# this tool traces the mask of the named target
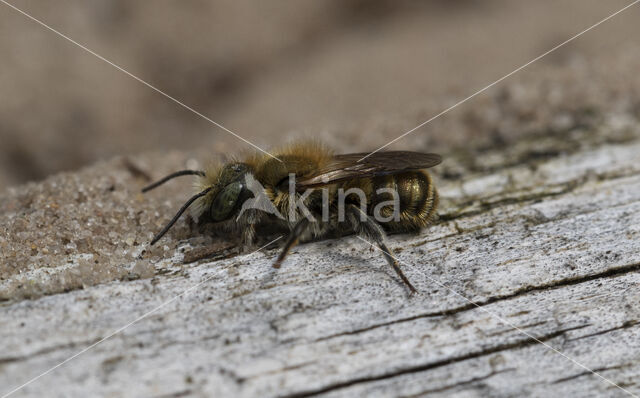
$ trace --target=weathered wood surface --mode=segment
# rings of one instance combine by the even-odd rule
[[[356,237],[299,245],[280,271],[270,267],[277,250],[268,250],[218,261],[181,266],[182,250],[196,244],[191,240],[169,243],[168,254],[154,264],[157,273],[152,279],[120,280],[34,299],[7,299],[0,308],[0,393],[6,393],[92,345],[98,344],[16,392],[14,396],[204,396],[283,397],[306,396],[621,396],[640,393],[640,143],[637,122],[611,119],[596,132],[574,132],[574,140],[551,135],[506,148],[476,152],[472,159],[451,153],[436,177],[442,198],[439,222],[417,235],[394,235],[389,242],[404,264],[404,271],[421,293],[411,297],[381,256]],[[159,211],[168,212],[183,196],[178,195]],[[598,372],[607,382],[575,363]],[[52,264],[52,272],[66,264]]]

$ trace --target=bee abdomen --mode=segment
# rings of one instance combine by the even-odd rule
[[[387,230],[393,232],[405,232],[418,230],[429,224],[434,217],[438,201],[437,192],[429,174],[423,171],[413,171],[393,175],[373,178],[373,200],[369,211],[383,226]],[[393,193],[389,193],[389,189],[395,190],[397,194],[395,201]],[[375,208],[379,207],[378,214],[375,214]],[[382,202],[386,202],[384,206],[378,206]]]

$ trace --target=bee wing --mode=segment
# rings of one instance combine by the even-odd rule
[[[395,174],[405,171],[424,169],[438,165],[442,160],[441,156],[436,154],[405,151],[387,151],[373,153],[367,157],[368,153],[358,153],[335,155],[331,161],[312,175],[296,181],[296,189],[302,189],[316,187],[350,179]]]

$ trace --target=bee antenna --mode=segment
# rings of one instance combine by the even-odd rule
[[[143,188],[142,191],[143,193],[151,190],[156,188],[161,185],[170,180],[177,177],[187,175],[194,175],[205,176],[205,171],[189,170],[181,170],[183,171],[178,171],[168,175],[160,180],[149,185]]]
[[[175,223],[180,217],[194,201],[201,197],[206,195],[212,188],[210,187],[201,192],[200,192],[193,196],[184,204],[173,218],[153,239],[150,243],[150,246],[154,244],[166,234],[166,233]]]

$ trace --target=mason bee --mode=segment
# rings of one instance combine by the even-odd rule
[[[197,191],[180,209],[170,222],[150,242],[155,245],[187,209],[193,205],[192,213],[202,224],[215,223],[215,226],[240,235],[244,245],[253,245],[256,238],[256,227],[266,224],[278,225],[289,231],[289,236],[273,266],[278,268],[292,248],[300,241],[354,233],[374,242],[382,251],[387,261],[413,294],[416,290],[403,273],[385,242],[387,233],[416,231],[428,225],[434,216],[438,201],[438,196],[431,177],[424,169],[438,165],[442,158],[436,154],[401,151],[378,152],[368,155],[364,153],[336,154],[321,144],[305,142],[291,145],[273,152],[273,157],[259,153],[214,166],[206,171],[188,170],[178,171],[144,188],[143,193],[153,189],[173,178],[186,175],[195,175]]]

